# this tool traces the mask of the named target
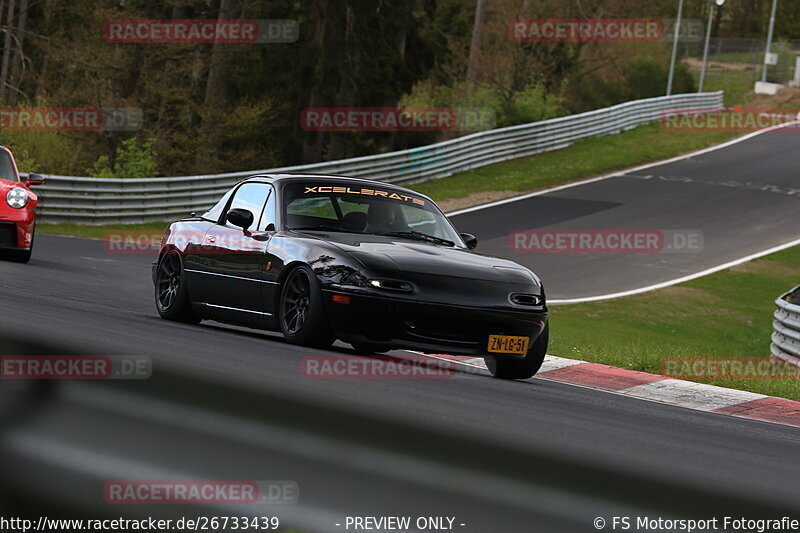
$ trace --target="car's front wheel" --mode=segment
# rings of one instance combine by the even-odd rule
[[[485,360],[487,367],[494,377],[505,379],[527,379],[535,375],[542,366],[547,351],[549,336],[549,322],[528,350],[527,354],[522,358],[504,358],[501,356],[487,356]]]
[[[281,330],[288,343],[320,348],[327,348],[333,343],[334,338],[324,313],[320,283],[311,268],[305,265],[297,267],[288,274],[282,288],[279,305],[279,318]]]
[[[194,324],[198,323],[202,320],[193,312],[188,294],[181,255],[176,250],[170,250],[161,257],[157,266],[155,288],[155,298],[157,310],[161,317],[170,320]]]

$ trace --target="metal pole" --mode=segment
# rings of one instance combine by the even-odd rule
[[[714,9],[715,4],[711,1],[710,7],[704,50],[702,66],[698,92],[703,93],[704,82],[706,74],[709,50],[711,31]]]
[[[770,53],[774,30],[775,21],[777,5],[778,0],[773,0],[771,11],[771,14],[767,39],[762,76],[762,82],[767,82],[768,58]]]
[[[679,5],[677,18],[675,24],[674,39],[670,65],[666,95],[669,96],[672,94],[672,90],[677,53],[679,36],[682,14],[684,0],[679,0]]]

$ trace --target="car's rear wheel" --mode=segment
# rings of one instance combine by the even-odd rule
[[[327,348],[332,344],[334,338],[324,313],[320,283],[311,268],[305,265],[301,265],[292,270],[288,275],[282,287],[279,305],[279,318],[281,330],[288,343],[320,348]]]
[[[198,323],[202,320],[193,312],[188,294],[181,255],[175,249],[165,253],[159,261],[156,272],[155,293],[156,306],[160,316],[165,319],[194,324]]]
[[[496,356],[486,356],[485,361],[489,370],[494,377],[505,379],[527,379],[535,375],[541,367],[545,357],[548,345],[549,331],[549,322],[529,349],[525,357],[519,358]]]

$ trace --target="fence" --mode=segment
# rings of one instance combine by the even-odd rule
[[[788,293],[783,295],[776,300],[777,309],[774,314],[775,319],[773,323],[774,331],[772,335],[771,353],[775,357],[800,366],[800,304],[790,303],[790,299],[794,296],[794,301],[800,302],[800,285]]]
[[[566,147],[583,138],[616,133],[659,119],[664,112],[672,109],[707,111],[719,110],[723,104],[722,91],[713,93],[687,94],[638,100],[575,115],[476,133],[434,144],[401,151],[321,163],[261,170],[212,175],[130,179],[109,179],[48,175],[44,186],[37,189],[41,194],[41,214],[47,223],[70,222],[87,224],[134,223],[174,218],[207,208],[236,182],[254,174],[284,172],[341,174],[387,182],[412,182],[448,176],[454,173]]]

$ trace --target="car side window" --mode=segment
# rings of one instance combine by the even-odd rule
[[[232,190],[229,190],[214,206],[202,215],[201,214],[201,218],[217,223],[218,222],[229,199],[232,193]]]
[[[257,228],[268,196],[270,192],[271,188],[268,184],[251,182],[243,184],[237,189],[229,206],[228,211],[235,209],[245,209],[250,211],[253,215],[254,222],[253,227]],[[227,218],[223,221],[225,226],[239,229],[238,227],[227,222]]]
[[[276,194],[274,188],[268,185],[270,192],[261,219],[257,226],[258,231],[274,231],[276,226]]]

